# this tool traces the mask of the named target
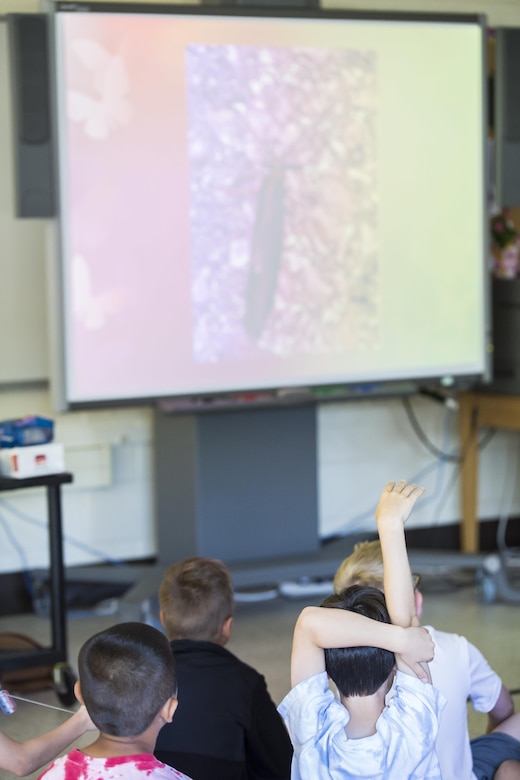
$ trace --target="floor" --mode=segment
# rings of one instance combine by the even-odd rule
[[[430,623],[441,629],[464,634],[479,647],[510,689],[520,689],[520,650],[519,619],[520,597],[517,603],[506,603],[497,598],[491,603],[483,603],[476,586],[475,571],[467,571],[425,575],[421,586],[424,596],[423,624]],[[283,597],[260,601],[241,601],[237,603],[233,634],[229,649],[264,674],[273,699],[278,704],[289,688],[289,664],[292,630],[297,614],[307,604],[319,604],[324,595]],[[0,713],[1,729],[12,737],[21,740],[54,727],[66,717],[61,704],[52,690],[24,695],[37,703],[17,701],[17,712],[10,716]],[[117,613],[101,615],[88,610],[68,614],[69,662],[74,669],[79,646],[92,634],[119,621]],[[28,634],[44,643],[49,643],[49,620],[28,614],[0,618],[0,631],[18,631]],[[469,711],[471,737],[483,733],[486,726],[485,717]],[[518,574],[512,573],[512,584],[520,589]],[[78,745],[86,744],[93,739],[91,734],[79,741]],[[520,696],[515,694],[516,706],[520,710]],[[13,777],[8,773],[0,771],[0,778]],[[247,590],[241,598],[252,595]]]

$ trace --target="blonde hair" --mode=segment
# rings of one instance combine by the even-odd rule
[[[335,574],[333,583],[334,591],[338,593],[345,588],[354,585],[368,586],[383,590],[383,561],[380,540],[362,542],[355,545],[353,553],[343,560]]]
[[[225,622],[233,613],[234,603],[232,578],[225,564],[217,559],[202,557],[192,557],[170,566],[165,573],[159,591],[159,602],[165,628],[170,640],[183,639],[203,640],[218,642]]]

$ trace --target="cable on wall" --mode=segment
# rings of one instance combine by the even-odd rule
[[[444,452],[431,442],[421,426],[411,403],[408,397],[402,397],[402,403],[411,426],[418,439],[429,452],[435,457],[442,461],[460,464],[464,462],[469,444],[469,442],[464,442],[462,447],[459,453],[448,453]],[[496,429],[489,428],[482,436],[477,446],[481,452],[496,435]]]

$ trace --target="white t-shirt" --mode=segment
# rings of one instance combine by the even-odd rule
[[[350,778],[369,778],[373,780],[387,780],[392,777],[401,780],[440,780],[441,774],[435,750],[439,714],[445,702],[432,685],[424,683],[412,676],[397,672],[394,684],[394,695],[377,721],[375,734],[361,739],[349,739],[344,731],[349,719],[349,712],[335,697],[329,687],[327,673],[323,672],[301,682],[288,693],[278,708],[285,721],[294,747],[291,780],[346,780]]]
[[[145,780],[191,780],[187,776],[171,767],[162,763],[151,754],[145,754],[108,758],[91,758],[77,749],[73,749],[68,755],[58,758],[39,777],[43,780],[69,780],[74,777],[80,780]]]
[[[433,685],[443,694],[447,702],[441,717],[437,742],[437,753],[441,765],[443,780],[470,780],[475,777],[472,771],[473,765],[467,721],[467,699],[470,699],[473,707],[478,712],[487,713],[491,711],[497,702],[502,686],[501,678],[493,671],[480,651],[463,636],[439,631],[430,626],[426,626],[435,644],[434,660],[429,664]]]

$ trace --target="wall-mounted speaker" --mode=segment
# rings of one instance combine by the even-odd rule
[[[17,217],[37,218],[54,216],[56,212],[56,195],[54,165],[54,139],[51,103],[49,41],[48,18],[46,14],[10,14],[8,17],[12,97],[13,129],[15,168],[16,213]]]
[[[520,28],[501,28],[496,30],[496,43],[495,86],[495,155],[496,177],[496,200],[501,207],[520,206]]]

